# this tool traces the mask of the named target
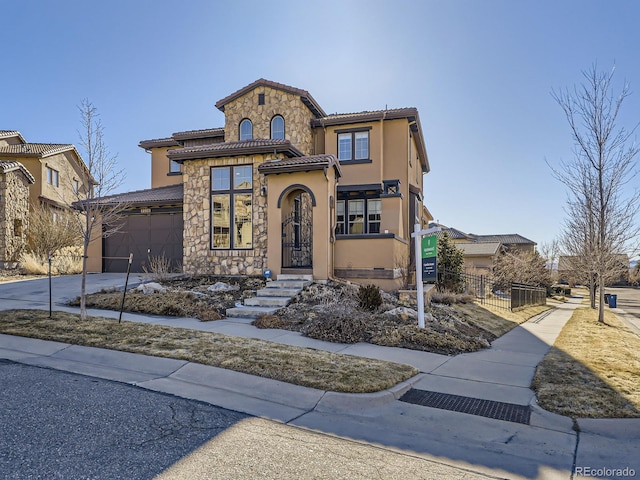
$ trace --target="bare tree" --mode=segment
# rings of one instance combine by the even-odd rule
[[[80,233],[78,229],[77,213],[69,209],[65,209],[55,208],[43,203],[34,204],[29,220],[29,230],[28,237],[30,250],[36,255],[44,259],[51,253],[65,247],[78,246],[80,242]]]
[[[494,282],[497,287],[504,290],[508,290],[512,283],[520,283],[529,285],[542,286],[547,287],[551,286],[551,274],[546,264],[546,259],[541,256],[537,251],[517,251],[511,252],[507,251],[500,254],[496,260],[493,271]]]
[[[85,98],[78,107],[81,117],[81,129],[79,130],[80,144],[87,168],[84,174],[82,185],[86,186],[86,190],[79,189],[75,191],[77,198],[74,206],[83,213],[78,217],[83,246],[83,262],[80,299],[81,319],[86,320],[86,283],[88,251],[90,242],[117,231],[120,215],[127,206],[123,203],[118,201],[109,201],[108,197],[121,185],[124,178],[124,170],[117,170],[116,156],[110,154],[104,142],[104,131],[96,107]],[[105,230],[102,226],[108,226]]]
[[[637,125],[629,131],[617,125],[620,110],[624,101],[630,94],[629,85],[625,82],[619,95],[614,95],[612,82],[614,71],[600,73],[595,65],[583,73],[584,83],[571,90],[553,91],[552,95],[562,109],[569,124],[574,144],[574,156],[571,161],[563,162],[557,167],[551,167],[556,178],[568,187],[570,196],[567,209],[568,218],[566,222],[562,239],[563,248],[571,255],[578,257],[576,264],[588,277],[593,298],[597,286],[599,298],[599,321],[604,323],[604,288],[614,269],[620,254],[628,252],[632,241],[636,240],[639,230],[636,220],[640,198],[638,190],[627,192],[628,185],[637,173],[634,160],[640,148],[632,140]]]

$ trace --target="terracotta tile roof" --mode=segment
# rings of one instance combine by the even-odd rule
[[[212,158],[226,156],[230,156],[249,155],[263,153],[283,153],[290,157],[298,157],[303,156],[302,152],[292,145],[290,141],[285,139],[255,139],[240,141],[219,143],[207,145],[190,147],[168,151],[168,157],[173,160],[180,161],[202,158]]]
[[[259,172],[264,174],[275,173],[281,173],[297,171],[302,171],[321,170],[330,167],[334,167],[338,176],[341,176],[341,171],[339,163],[334,155],[325,154],[311,156],[297,157],[278,160],[263,162],[258,168]]]
[[[181,132],[173,133],[172,138],[176,140],[195,139],[202,138],[215,137],[219,137],[224,136],[224,128],[213,128],[211,129],[207,129],[193,130]]]
[[[384,118],[388,119],[407,118],[417,117],[418,113],[416,107],[408,107],[404,108],[400,108],[381,110],[367,111],[348,113],[338,113],[327,115],[323,117],[312,120],[312,126],[322,126],[346,123],[347,122],[379,120]]]
[[[430,169],[425,143],[418,112],[415,107],[400,108],[349,113],[327,115],[320,118],[312,119],[311,126],[316,128],[321,127],[342,125],[374,121],[400,119],[406,118],[410,125],[411,130],[415,137],[417,148],[424,172],[428,173]]]
[[[18,131],[12,130],[0,130],[0,138],[2,138],[15,137],[15,136],[19,137],[22,143],[26,143],[26,141]]]
[[[224,106],[228,103],[258,87],[262,86],[287,92],[301,97],[301,101],[309,108],[316,117],[322,117],[327,116],[325,112],[310,94],[305,90],[261,78],[220,100],[214,105],[224,113]]]
[[[0,146],[0,155],[6,155],[32,157],[34,156],[42,158],[67,151],[72,150],[80,157],[74,146],[70,144],[32,143],[26,143],[24,144]]]
[[[139,147],[146,149],[154,148],[159,147],[178,147],[181,145],[173,138],[160,138],[162,139],[157,139],[143,140],[139,142]]]
[[[29,182],[29,183],[33,184],[35,183],[35,179],[31,173],[26,169],[22,163],[16,161],[12,161],[0,160],[0,171],[5,174],[14,171],[21,171],[25,176]]]
[[[469,234],[469,237],[474,241],[479,243],[494,242],[498,242],[504,245],[525,244],[535,245],[536,243],[518,234],[509,234],[487,235],[481,235]]]
[[[172,185],[116,194],[100,198],[100,203],[109,204],[124,203],[134,205],[166,204],[183,202],[183,184]]]

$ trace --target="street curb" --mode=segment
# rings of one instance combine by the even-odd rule
[[[374,408],[384,406],[400,398],[419,381],[426,375],[421,373],[413,377],[390,388],[382,391],[370,393],[344,393],[327,391],[319,401],[314,410],[323,413],[343,413],[365,408]]]

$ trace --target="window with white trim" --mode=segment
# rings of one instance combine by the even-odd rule
[[[47,183],[52,186],[57,187],[59,186],[59,172],[56,170],[52,168],[47,166],[46,171]]]
[[[285,124],[284,119],[281,115],[277,115],[272,118],[271,123],[271,139],[285,139]]]

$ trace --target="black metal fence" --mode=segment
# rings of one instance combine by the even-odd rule
[[[478,275],[445,271],[438,271],[437,288],[442,291],[448,291],[473,295],[479,303],[510,310],[526,306],[546,304],[546,289],[543,287],[514,283],[505,288],[495,284],[490,275]]]

